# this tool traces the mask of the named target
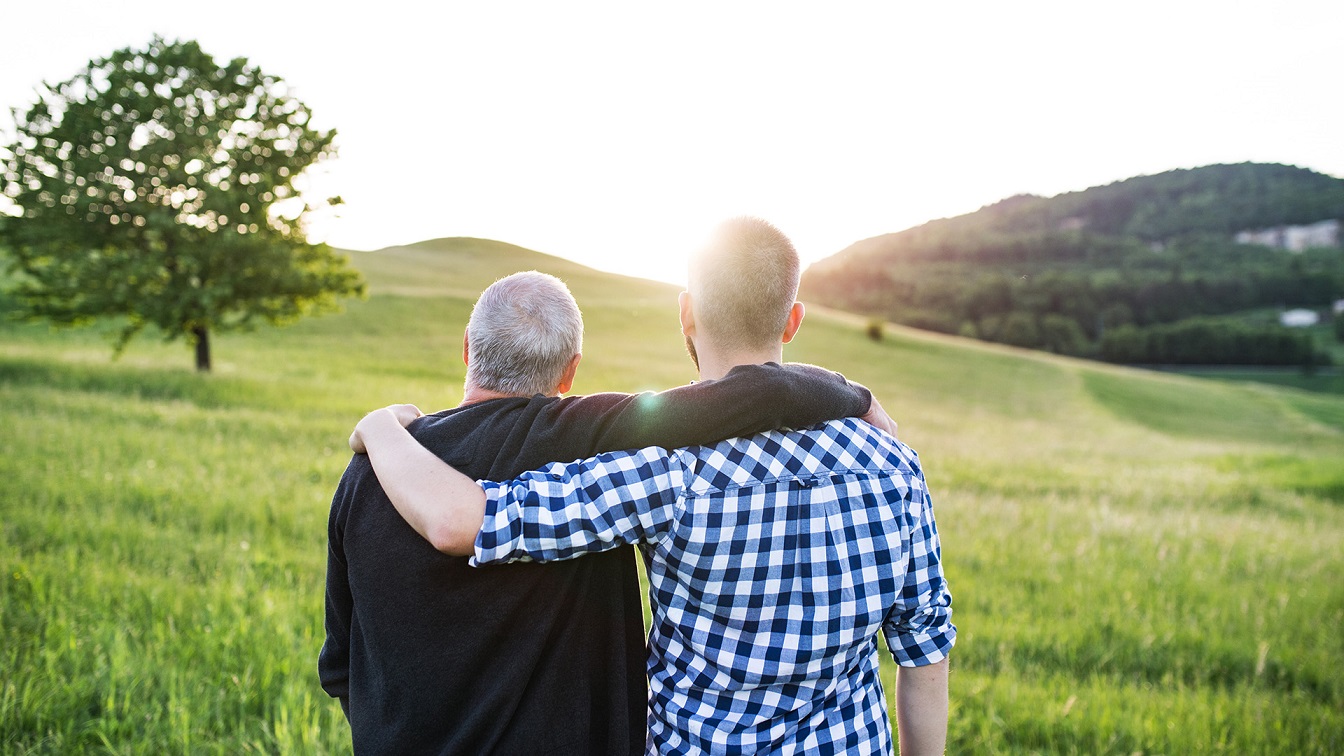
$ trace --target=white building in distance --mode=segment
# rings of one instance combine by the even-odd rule
[[[1234,234],[1234,240],[1241,244],[1257,244],[1297,252],[1314,247],[1339,247],[1341,238],[1341,222],[1337,219],[1329,219],[1306,225],[1288,225],[1256,230],[1244,230]]]
[[[1287,327],[1307,327],[1316,325],[1320,319],[1318,313],[1312,310],[1306,309],[1295,309],[1288,310],[1280,314],[1280,324]]]

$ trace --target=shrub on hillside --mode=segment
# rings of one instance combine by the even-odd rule
[[[879,342],[883,339],[884,322],[879,319],[873,318],[868,320],[865,326],[865,335],[871,340],[875,342]]]

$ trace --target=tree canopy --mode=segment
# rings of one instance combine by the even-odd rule
[[[26,110],[15,110],[16,140],[0,149],[0,187],[21,213],[0,223],[0,246],[7,247],[19,282],[15,293],[24,314],[63,325],[81,325],[100,318],[120,318],[118,350],[149,325],[171,340],[182,336],[195,345],[197,369],[210,368],[209,333],[248,328],[263,322],[277,325],[336,307],[339,297],[364,294],[363,278],[327,245],[307,242],[304,224],[317,205],[301,197],[295,182],[310,166],[334,154],[334,131],[313,128],[309,109],[279,80],[240,57],[220,66],[194,42],[168,42],[155,36],[145,50],[125,49],[92,61],[67,82],[39,87],[37,102]]]

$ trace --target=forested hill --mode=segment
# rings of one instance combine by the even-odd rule
[[[1064,353],[1128,362],[1216,362],[1295,363],[1320,359],[1304,333],[1282,331],[1265,312],[1265,308],[1300,307],[1321,309],[1328,317],[1330,302],[1344,296],[1344,222],[1344,180],[1294,166],[1246,163],[1177,170],[1050,197],[1014,196],[966,215],[933,221],[905,231],[863,240],[807,269],[803,279],[803,298],[930,329]]]

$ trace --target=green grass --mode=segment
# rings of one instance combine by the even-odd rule
[[[1344,395],[1344,375],[1339,364],[1344,362],[1342,358],[1335,366],[1319,369],[1309,374],[1300,367],[1262,368],[1214,367],[1208,368],[1168,368],[1173,372],[1218,381],[1238,383],[1259,383],[1298,389],[1305,392]]]
[[[346,462],[345,435],[364,410],[395,401],[413,401],[428,411],[459,401],[461,332],[474,295],[495,277],[534,267],[565,276],[583,307],[588,331],[576,392],[669,387],[694,377],[676,328],[674,288],[617,278],[513,247],[475,240],[444,240],[353,258],[371,281],[372,297],[339,315],[215,341],[216,374],[195,376],[186,347],[144,340],[110,363],[106,329],[56,332],[35,325],[0,325],[0,617],[0,753],[345,753],[349,728],[317,684],[327,503]],[[1344,750],[1344,551],[1344,396],[1122,369],[890,327],[881,344],[866,340],[861,319],[814,308],[787,357],[831,366],[873,387],[923,460],[934,497],[960,634],[953,657],[951,753],[1338,753]]]

